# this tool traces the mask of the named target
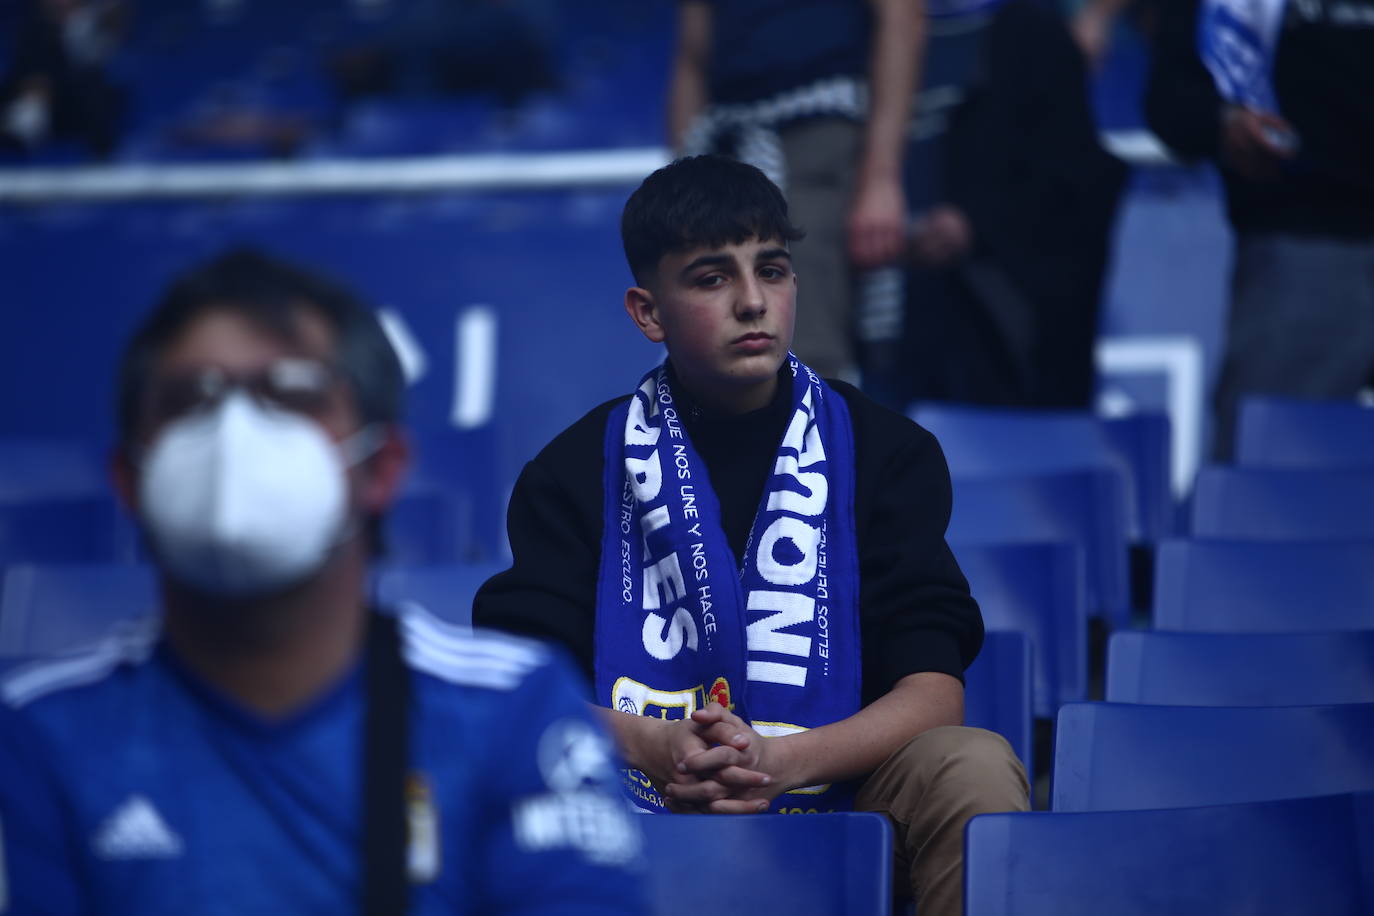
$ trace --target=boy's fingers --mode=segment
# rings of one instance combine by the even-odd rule
[[[721,768],[715,775],[716,780],[728,788],[734,790],[758,788],[771,784],[772,778],[769,774],[737,765],[729,765]]]
[[[712,779],[698,782],[685,784],[681,783],[671,783],[665,786],[664,795],[676,804],[683,805],[704,805],[717,800],[727,798],[729,794],[728,789]]]
[[[716,770],[742,762],[740,752],[728,746],[719,746],[692,755],[678,764],[678,773],[691,774],[699,776],[712,774]]]
[[[721,722],[705,728],[702,735],[708,744],[726,746],[741,750],[747,749],[751,745],[750,735],[747,729],[743,729],[737,723]]]
[[[692,721],[699,724],[708,725],[722,721],[723,717],[730,715],[729,711],[713,700],[705,706],[694,711],[691,716]]]
[[[708,809],[710,813],[719,814],[758,814],[767,811],[769,802],[761,800],[721,799],[713,801],[709,804]]]

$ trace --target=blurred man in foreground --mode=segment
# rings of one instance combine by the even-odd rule
[[[116,633],[91,651],[22,668],[0,685],[0,812],[9,912],[33,913],[284,912],[296,913],[637,912],[638,836],[613,788],[612,752],[581,700],[582,688],[552,652],[534,643],[457,631],[415,608],[393,618],[368,607],[367,570],[382,516],[395,498],[408,455],[398,428],[404,385],[398,361],[371,311],[331,282],[256,253],[237,251],[181,276],[136,334],[123,358],[116,485],[144,529],[161,579],[162,624]]]

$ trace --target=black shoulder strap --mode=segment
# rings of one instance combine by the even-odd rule
[[[397,621],[393,616],[372,611],[369,616],[366,644],[366,704],[363,758],[364,805],[361,842],[363,863],[362,906],[363,916],[400,916],[407,911],[409,888],[407,869],[408,848],[406,778],[408,763],[410,681],[402,655]]]

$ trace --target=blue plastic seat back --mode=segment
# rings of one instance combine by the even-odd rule
[[[471,514],[470,504],[465,495],[444,487],[422,485],[406,488],[388,511],[384,524],[385,560],[392,563],[410,565],[434,565],[460,562],[470,556]]]
[[[1199,473],[1194,493],[1192,533],[1197,537],[1267,540],[1284,539],[1335,540],[1374,539],[1374,467],[1366,470],[1264,470],[1208,466]]]
[[[1319,401],[1263,396],[1243,399],[1239,409],[1236,458],[1237,466],[1253,468],[1374,468],[1374,409],[1351,401]]]
[[[1171,504],[1168,475],[1168,419],[1159,414],[1106,420],[1086,411],[993,408],[924,403],[911,410],[911,417],[938,437],[954,477],[1013,476],[1095,468],[1112,470],[1121,477],[1128,498],[1128,522],[1133,539],[1152,541],[1166,533]]]
[[[408,567],[404,566],[383,568],[377,573],[376,592],[379,604],[393,607],[404,602],[419,604],[435,616],[447,622],[462,626],[470,626],[472,622],[472,599],[479,587],[489,578],[504,567],[494,563]]]
[[[33,501],[47,498],[98,495],[109,491],[104,462],[97,449],[88,443],[66,439],[31,437],[0,436],[0,502]]]
[[[1138,526],[1137,536],[1152,544],[1175,530],[1175,503],[1172,479],[1172,429],[1166,413],[1139,413],[1099,420],[1109,445],[1131,467]]]
[[[0,566],[27,563],[95,563],[126,562],[135,558],[136,538],[133,526],[110,495],[101,493],[85,495],[55,495],[42,498],[0,501]]]
[[[1108,644],[1106,699],[1110,702],[1210,706],[1263,706],[1374,703],[1374,631],[1272,634],[1148,632],[1113,633]]]
[[[950,542],[977,543],[1024,542],[1067,542],[1079,545],[1084,550],[1088,615],[1106,617],[1117,625],[1127,625],[1130,618],[1124,488],[1120,477],[1112,471],[1097,469],[1020,477],[998,478],[955,478],[953,482],[953,509],[947,535]]]
[[[135,565],[100,565],[54,564],[11,566],[4,572],[0,590],[0,657],[17,658],[52,654],[94,643],[121,621],[154,616],[159,605],[153,569]]]
[[[495,423],[489,422],[482,426],[470,429],[423,427],[409,429],[412,445],[412,466],[403,493],[441,495],[449,507],[446,511],[457,514],[452,533],[456,554],[419,562],[468,562],[491,561],[510,556],[506,544],[505,521],[506,504],[514,478],[503,482],[497,469],[497,431]]]
[[[1362,541],[1273,541],[1183,540],[1162,542],[1156,554],[1154,601],[1154,624],[1158,629],[1224,632],[1294,632],[1347,629],[1374,629],[1374,539]]]
[[[1016,631],[1026,634],[1031,645],[1034,715],[1049,718],[1061,703],[1085,699],[1087,687],[1087,623],[1083,550],[1072,543],[972,544],[957,542],[951,546],[981,608],[986,629]]]
[[[1157,706],[1116,703],[1086,703],[1064,705],[1058,715],[1051,805],[1055,811],[1084,811],[1224,804],[1374,789],[1374,704],[1262,707]]]
[[[892,895],[891,828],[882,815],[855,812],[791,816],[773,814],[720,817],[708,815],[658,815],[639,818],[646,838],[650,908],[654,916],[698,916],[709,913],[738,913],[753,916],[879,916],[890,912]],[[694,877],[686,866],[689,861],[705,865],[707,873]]]
[[[966,833],[965,879],[967,916],[1141,916],[1243,913],[1252,916],[1288,916],[1299,913],[1374,915],[1374,857],[1369,851],[1374,834],[1374,793],[1362,792],[1315,797],[1207,807],[1079,813],[1014,813],[981,815],[970,820]]]
[[[965,673],[964,707],[966,725],[993,731],[1005,737],[1026,768],[1028,778],[1033,782],[1032,765],[1032,656],[1029,638],[1023,632],[988,630],[980,653]]]

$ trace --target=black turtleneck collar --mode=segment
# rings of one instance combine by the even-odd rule
[[[793,380],[790,368],[785,361],[778,371],[778,383],[771,401],[763,407],[737,414],[720,411],[701,405],[676,374],[672,362],[667,361],[667,375],[681,416],[690,432],[701,426],[734,428],[751,427],[761,423],[768,425],[787,416],[791,398]]]
[[[742,562],[745,545],[790,414],[793,378],[790,369],[785,363],[780,369],[775,393],[769,405],[741,414],[730,414],[701,407],[680,382],[669,363],[668,374],[680,415],[694,447],[706,466],[721,508],[721,523],[738,562]]]

